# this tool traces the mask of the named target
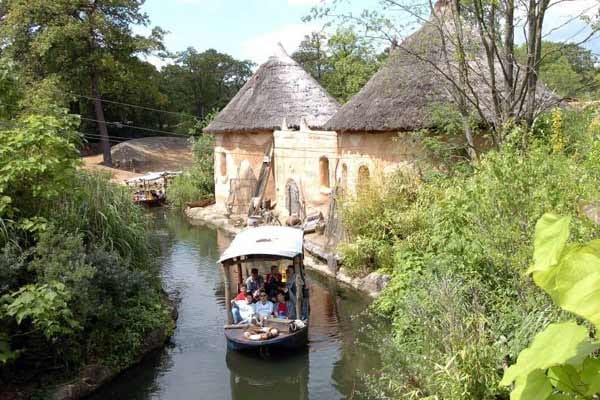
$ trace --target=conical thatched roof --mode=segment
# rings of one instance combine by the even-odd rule
[[[452,95],[456,92],[450,81],[443,75],[458,77],[458,66],[453,60],[452,50],[448,50],[448,57],[444,57],[443,49],[451,48],[447,40],[444,42],[439,28],[441,20],[433,18],[405,40],[400,46],[392,51],[387,62],[349,102],[345,104],[335,116],[325,124],[323,128],[340,132],[349,131],[383,132],[388,131],[410,131],[433,127],[432,110],[442,105],[455,104],[456,100]],[[492,100],[488,66],[483,54],[483,48],[475,32],[464,32],[465,49],[472,57],[468,60],[471,73],[469,82],[481,102],[480,107],[486,117],[492,118]],[[540,83],[538,92],[541,99],[540,105],[557,104],[557,98]],[[501,66],[497,63],[495,67],[497,81],[502,79]],[[442,5],[436,5],[436,13],[446,13],[451,12]]]
[[[280,44],[277,54],[270,57],[268,61],[260,66],[256,72],[228,104],[204,130],[211,133],[238,132],[242,131],[251,132],[256,131],[280,129],[285,117],[289,128],[296,128],[300,126],[300,121],[304,118],[309,128],[319,128],[338,111],[339,105],[335,99],[331,97],[319,83],[287,54]]]

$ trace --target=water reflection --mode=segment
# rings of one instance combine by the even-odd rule
[[[360,315],[367,305],[362,297],[353,291],[342,289],[333,281],[309,273],[311,317],[309,335],[309,348],[304,352],[287,357],[264,359],[227,351],[222,329],[226,321],[223,276],[216,263],[220,252],[229,244],[229,239],[211,229],[191,226],[181,218],[163,218],[158,214],[156,232],[165,251],[161,259],[163,281],[167,290],[179,297],[179,320],[171,344],[165,349],[146,358],[142,364],[132,369],[95,395],[94,399],[265,399],[276,397],[287,400],[298,399],[323,399],[360,398],[356,392],[361,383],[361,377],[377,368],[378,362],[377,354],[363,346],[370,339],[360,329],[367,323],[365,317]]]

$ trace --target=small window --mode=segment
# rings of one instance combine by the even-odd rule
[[[363,165],[364,166],[359,167],[358,174],[358,185],[357,185],[359,190],[363,189],[367,187],[369,182],[370,176],[369,168],[367,166]]]
[[[320,186],[323,188],[329,188],[330,186],[329,171],[329,161],[327,157],[321,157],[319,161],[320,177]]]
[[[223,177],[227,175],[227,160],[226,155],[223,151],[219,156],[219,167],[221,176]]]

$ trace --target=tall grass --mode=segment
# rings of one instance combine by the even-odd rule
[[[87,243],[103,244],[109,249],[115,249],[123,259],[129,260],[141,268],[147,267],[155,251],[149,236],[149,221],[141,208],[132,202],[130,192],[127,188],[112,184],[104,174],[82,172],[77,175],[72,192],[63,196],[53,211],[54,216],[59,219],[56,224],[72,232],[80,232],[84,234]]]

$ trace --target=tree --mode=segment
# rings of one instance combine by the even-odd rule
[[[540,69],[543,62],[542,42],[546,13],[552,7],[566,2],[563,0],[530,0],[519,2],[512,0],[491,1],[487,0],[438,0],[435,4],[431,0],[423,6],[408,0],[381,0],[383,12],[367,10],[358,15],[339,11],[339,0],[324,6],[316,6],[307,18],[333,18],[344,24],[359,24],[365,28],[365,36],[397,44],[401,50],[437,71],[440,79],[446,81],[451,90],[454,101],[463,117],[467,140],[471,146],[472,140],[468,122],[471,114],[475,114],[490,127],[495,144],[501,146],[509,129],[503,129],[515,122],[522,122],[529,128],[539,113],[545,110],[542,89],[539,83]],[[397,37],[403,37],[416,26],[428,26],[440,42],[437,51],[415,52],[408,41],[397,42]],[[526,53],[522,65],[516,62],[515,30],[525,31],[524,46]],[[590,20],[590,33],[579,44],[583,43],[597,32],[598,25]]]
[[[162,82],[162,90],[167,96],[169,100],[169,108],[178,112],[187,113],[200,119],[205,118],[211,111],[223,108],[247,81],[251,75],[254,64],[247,60],[239,61],[229,55],[210,49],[200,53],[192,47],[175,55],[175,64],[166,66],[161,70]]]
[[[308,72],[334,97],[342,103],[348,100],[361,89],[377,70],[385,55],[378,54],[373,45],[372,41],[359,36],[352,28],[340,28],[331,37],[327,38],[321,33],[313,32],[302,41],[298,50],[291,56]]]
[[[324,74],[329,67],[326,50],[327,43],[326,36],[321,32],[311,32],[310,35],[306,35],[300,44],[297,50],[292,54],[292,58],[297,62],[320,83],[322,83]]]
[[[141,11],[144,0],[92,0],[88,1],[72,0],[47,1],[43,0],[6,0],[3,4],[6,12],[0,33],[4,51],[26,71],[29,79],[36,80],[56,75],[73,93],[80,93],[83,89],[93,100],[95,117],[103,148],[104,161],[106,165],[111,165],[111,158],[109,138],[103,107],[101,90],[103,81],[108,77],[112,66],[121,64],[124,68],[136,62],[138,55],[162,48],[162,31],[158,28],[154,28],[151,35],[146,37],[132,33],[132,25],[148,25],[148,16]]]

